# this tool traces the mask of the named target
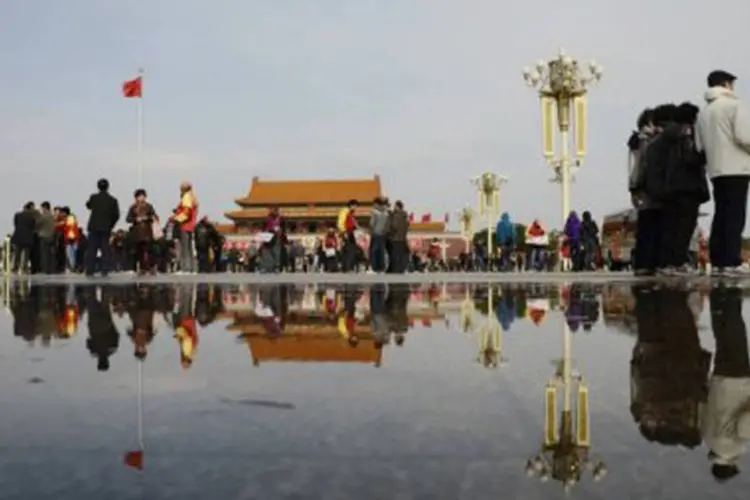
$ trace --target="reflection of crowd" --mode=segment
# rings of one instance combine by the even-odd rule
[[[67,339],[78,333],[80,323],[85,320],[89,336],[86,340],[86,346],[90,353],[97,361],[97,368],[101,371],[108,371],[110,364],[110,359],[119,348],[121,332],[118,324],[126,317],[129,322],[126,333],[133,345],[134,355],[141,360],[146,358],[149,345],[158,331],[157,325],[159,321],[172,331],[180,349],[180,359],[185,368],[191,364],[197,342],[198,328],[212,323],[222,308],[220,297],[213,286],[201,285],[194,287],[152,287],[135,285],[122,287],[82,287],[62,286],[33,286],[27,289],[17,286],[10,290],[10,311],[14,317],[13,326],[14,335],[32,344],[39,342],[44,346],[48,346],[56,339]]]
[[[750,439],[750,363],[746,327],[742,315],[742,289],[719,286],[710,291],[711,325],[715,339],[716,351],[711,373],[711,353],[702,347],[698,334],[695,308],[690,306],[695,292],[677,289],[650,289],[637,285],[633,290],[638,337],[631,363],[631,412],[644,439],[664,445],[677,445],[694,448],[705,442],[711,464],[711,473],[719,481],[727,480],[739,474],[738,461]]]

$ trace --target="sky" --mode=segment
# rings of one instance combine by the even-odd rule
[[[625,141],[641,108],[661,102],[691,100],[701,105],[707,72],[720,67],[739,75],[738,94],[750,95],[750,61],[736,43],[746,38],[750,4],[744,0],[717,0],[709,10],[704,3],[595,0],[519,2],[488,0],[142,0],[3,0],[0,10],[0,64],[4,69],[0,106],[0,172],[2,185],[0,230],[10,231],[13,212],[30,200],[70,206],[86,222],[84,203],[99,177],[107,177],[122,205],[128,205],[137,186],[137,102],[122,98],[120,85],[144,67],[144,183],[158,212],[167,213],[176,203],[181,180],[194,183],[203,213],[225,223],[222,213],[235,207],[233,200],[247,194],[253,176],[269,179],[369,178],[378,173],[390,199],[403,199],[409,211],[443,216],[477,200],[470,178],[486,170],[509,177],[501,195],[501,205],[520,223],[538,217],[548,225],[560,225],[561,194],[542,158],[539,103],[533,90],[525,86],[520,70],[557,54],[560,48],[584,62],[594,59],[604,67],[604,79],[589,97],[589,153],[572,187],[574,209],[590,209],[597,217],[627,207]]]

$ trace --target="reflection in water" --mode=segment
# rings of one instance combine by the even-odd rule
[[[748,345],[746,325],[742,316],[742,294],[740,290],[720,287],[711,291],[711,322],[716,344],[716,353],[714,367],[709,387],[708,401],[704,423],[704,438],[709,449],[709,454],[712,464],[711,472],[719,481],[727,480],[739,474],[737,462],[745,450],[745,445],[750,439],[750,362],[748,358]]]
[[[665,445],[680,445],[692,448],[700,444],[700,415],[706,400],[708,373],[710,369],[711,354],[701,346],[695,317],[689,306],[689,296],[695,292],[680,289],[635,287],[633,291],[637,329],[637,342],[633,350],[631,365],[631,413],[645,439]]]
[[[137,445],[123,456],[126,466],[141,470],[144,466],[143,421],[143,367],[160,361],[148,357],[155,339],[171,349],[168,361],[182,377],[210,351],[211,341],[199,348],[202,329],[215,322],[232,334],[239,348],[248,351],[252,365],[319,363],[380,366],[397,365],[399,349],[422,349],[417,336],[451,324],[468,335],[451,334],[471,350],[457,352],[474,373],[504,365],[506,357],[515,360],[504,370],[488,377],[494,385],[524,372],[528,360],[515,350],[514,330],[527,330],[539,347],[559,344],[560,354],[550,378],[535,380],[540,402],[532,410],[540,414],[541,442],[524,444],[526,452],[540,445],[540,451],[528,460],[525,472],[542,480],[553,479],[569,488],[587,475],[596,480],[605,475],[607,452],[598,441],[596,453],[592,451],[590,406],[609,396],[590,387],[577,368],[582,366],[577,340],[606,334],[597,325],[632,336],[632,356],[629,343],[625,355],[629,360],[630,400],[614,410],[636,424],[628,426],[639,442],[698,450],[708,457],[712,476],[722,482],[739,474],[739,460],[750,437],[750,364],[742,304],[746,292],[740,288],[668,288],[649,285],[608,284],[601,286],[574,284],[476,286],[396,285],[297,286],[137,285],[111,287],[14,285],[4,290],[3,300],[12,317],[14,336],[33,346],[48,348],[64,345],[85,346],[97,371],[117,371],[123,350],[137,361],[138,427]],[[297,401],[269,393],[259,397],[220,397],[218,401],[230,407],[259,408],[262,414],[286,409],[285,416],[305,410]],[[710,321],[715,347],[698,326],[706,299],[710,300]],[[550,329],[554,336],[536,334]],[[587,376],[592,379],[591,367],[586,365]]]

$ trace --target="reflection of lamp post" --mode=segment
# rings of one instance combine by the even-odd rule
[[[563,358],[556,362],[557,368],[555,376],[548,381],[545,390],[545,402],[544,439],[540,453],[527,461],[526,471],[529,476],[535,476],[544,482],[550,477],[563,483],[567,489],[579,482],[585,469],[591,471],[594,481],[600,480],[606,473],[605,464],[601,461],[592,461],[589,456],[590,446],[589,393],[587,386],[581,374],[573,374],[571,368],[571,331],[563,319]],[[559,388],[563,388],[563,405],[559,426],[557,420],[557,397]],[[572,398],[575,383],[577,397],[574,412]]]
[[[474,226],[475,212],[471,207],[467,206],[460,211],[461,236],[464,238],[465,244],[465,253],[469,254],[471,250],[471,243],[475,230]]]
[[[467,286],[465,290],[465,297],[460,306],[460,320],[461,328],[464,333],[471,333],[475,327],[474,318],[475,310],[475,306],[471,296],[471,289]]]
[[[561,52],[558,56],[548,61],[540,61],[534,69],[524,69],[523,76],[528,86],[538,88],[542,106],[543,153],[548,164],[554,168],[556,176],[555,181],[561,183],[562,199],[562,211],[563,225],[570,211],[571,156],[569,150],[569,135],[571,123],[571,106],[573,116],[576,166],[580,166],[586,153],[587,104],[586,97],[589,88],[602,78],[602,68],[594,62],[589,63],[588,72],[579,66],[579,62]],[[560,155],[556,157],[555,144],[558,140],[561,149]],[[557,122],[559,138],[556,142],[554,126]],[[555,110],[558,116],[555,120]]]
[[[494,313],[494,287],[490,285],[488,289],[487,308],[488,306],[487,314],[484,325],[480,328],[480,335],[479,352],[477,358],[477,362],[487,368],[496,368],[504,366],[507,360],[502,357],[502,329]]]
[[[487,255],[490,259],[493,254],[493,242],[492,235],[495,219],[499,216],[500,204],[500,198],[499,194],[502,184],[507,183],[507,177],[490,172],[486,172],[471,181],[476,185],[478,193],[479,209],[479,214],[486,217],[487,229]]]

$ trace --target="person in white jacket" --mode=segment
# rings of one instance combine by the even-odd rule
[[[715,208],[709,243],[710,256],[713,272],[720,274],[733,274],[747,272],[741,265],[741,238],[745,226],[748,189],[750,182],[750,114],[734,93],[735,76],[725,71],[712,71],[707,78],[708,88],[705,94],[706,105],[699,114],[695,132],[696,145],[699,151],[705,152],[707,162],[706,169],[713,186]]]
[[[750,438],[750,361],[746,326],[742,316],[742,289],[719,286],[711,291],[711,324],[716,343],[715,364],[710,383],[706,410],[702,420],[703,438],[709,449],[709,458],[712,463],[711,472],[718,481],[725,481],[739,474],[737,462],[746,449],[746,445]]]

